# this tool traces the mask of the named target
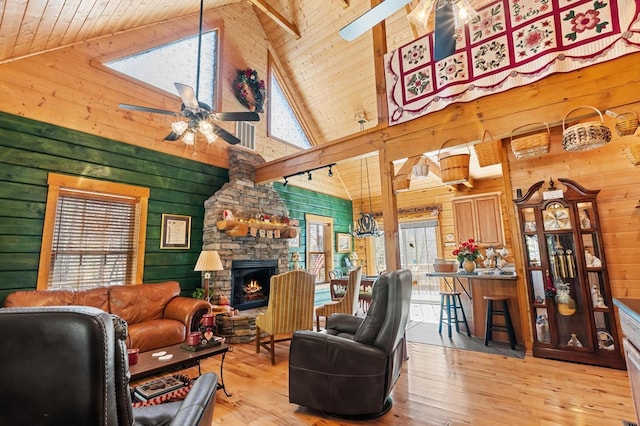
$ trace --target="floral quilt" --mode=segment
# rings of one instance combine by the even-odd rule
[[[456,32],[456,50],[454,54],[438,62],[432,62],[433,33],[427,34],[385,55],[387,93],[390,125],[399,124],[441,109],[452,103],[468,101],[534,82],[553,73],[571,71],[640,51],[640,0],[497,0],[479,10],[479,16],[468,25]]]

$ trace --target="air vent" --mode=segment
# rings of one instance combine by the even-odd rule
[[[255,125],[248,122],[236,122],[236,136],[241,140],[240,145],[255,151]]]

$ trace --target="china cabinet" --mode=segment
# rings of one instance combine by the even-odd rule
[[[519,220],[523,241],[524,261],[533,329],[533,356],[624,369],[625,364],[621,349],[621,341],[618,336],[607,272],[607,266],[602,240],[596,198],[599,190],[587,190],[572,180],[560,178],[558,188],[552,178],[548,183],[541,181],[530,187],[526,194],[514,201],[518,209]]]

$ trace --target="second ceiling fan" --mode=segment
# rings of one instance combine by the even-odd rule
[[[197,133],[203,134],[209,143],[214,142],[218,136],[230,144],[240,144],[240,139],[216,124],[215,121],[259,121],[259,115],[255,112],[215,112],[209,105],[198,100],[200,73],[203,15],[204,0],[200,1],[200,16],[198,38],[198,46],[196,80],[196,90],[185,84],[174,82],[177,91],[182,101],[181,107],[179,112],[121,103],[118,106],[123,109],[180,117],[184,117],[187,121],[177,121],[173,123],[171,132],[164,139],[168,141],[175,141],[181,138],[185,144],[194,145]]]

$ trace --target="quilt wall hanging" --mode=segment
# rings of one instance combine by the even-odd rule
[[[640,25],[639,21],[640,0],[497,0],[480,9],[478,17],[456,33],[456,53],[438,62],[432,62],[433,33],[427,34],[385,55],[385,68],[390,125],[399,124],[444,108],[452,103],[465,102],[534,82],[554,73],[571,71],[640,51]]]

